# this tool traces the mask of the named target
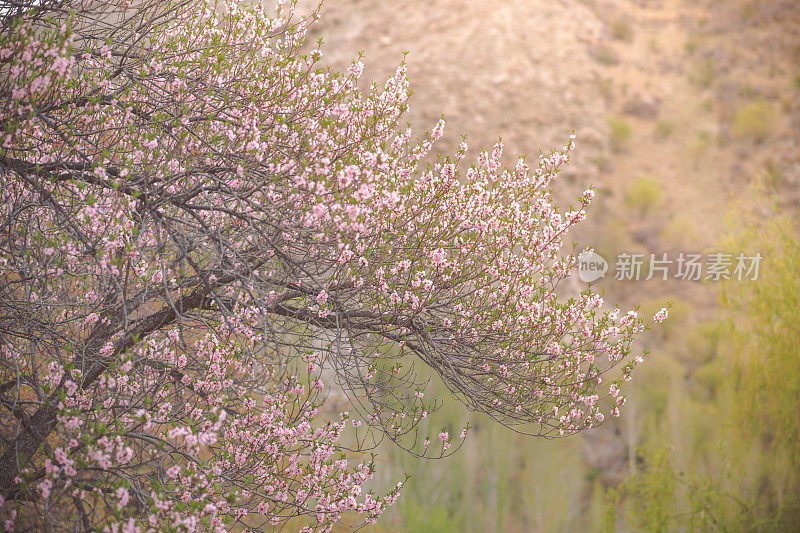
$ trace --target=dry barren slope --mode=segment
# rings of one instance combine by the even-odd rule
[[[603,27],[589,9],[575,1],[513,0],[370,1],[338,0],[325,3],[322,22],[315,30],[325,38],[326,60],[336,66],[347,65],[359,50],[365,51],[365,79],[380,80],[391,74],[406,50],[409,71],[414,92],[408,117],[419,134],[432,127],[443,114],[447,122],[446,137],[437,149],[448,153],[459,143],[461,134],[467,134],[471,149],[490,147],[502,136],[508,162],[520,154],[534,155],[563,145],[572,129],[577,130],[579,149],[570,171],[584,184],[597,181],[597,170],[592,161],[605,149],[605,104],[595,82],[597,67],[590,58],[584,43],[600,35]]]

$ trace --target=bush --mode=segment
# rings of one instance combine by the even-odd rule
[[[633,28],[627,21],[621,20],[617,20],[612,23],[611,28],[611,32],[613,37],[618,40],[629,42],[633,40],[634,32]]]
[[[776,115],[774,110],[771,104],[765,100],[761,99],[740,107],[736,112],[733,118],[731,131],[734,138],[742,140],[751,140],[759,143],[763,141],[774,126]]]
[[[689,54],[694,54],[697,50],[699,46],[699,40],[696,36],[692,36],[685,41],[684,46],[684,50]]]
[[[644,214],[650,211],[662,202],[662,186],[656,178],[648,176],[637,177],[625,193],[625,203],[627,207],[642,214]]]
[[[695,62],[692,66],[689,72],[689,81],[694,85],[700,88],[707,88],[711,86],[715,77],[715,68],[713,59],[709,58],[705,58]]]
[[[632,135],[632,128],[626,120],[620,117],[610,117],[607,122],[609,127],[610,139],[612,147],[615,151],[619,151],[623,149]]]
[[[620,61],[618,55],[611,47],[604,45],[600,45],[589,51],[590,55],[601,64],[610,66],[619,64]]]
[[[674,123],[665,120],[661,120],[656,123],[654,133],[656,139],[661,140],[666,140],[671,136],[675,129]]]
[[[704,131],[699,133],[689,142],[688,151],[695,165],[697,165],[707,156],[712,144],[712,138],[710,132]]]
[[[769,160],[765,166],[764,177],[766,185],[773,188],[779,188],[785,186],[789,180],[786,175],[782,170],[779,164],[772,160]]]
[[[685,213],[682,213],[677,215],[664,225],[660,233],[660,237],[665,246],[671,249],[683,250],[691,247],[699,242],[700,237],[693,217]]]

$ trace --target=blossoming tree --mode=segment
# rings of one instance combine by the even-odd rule
[[[644,326],[634,313],[602,312],[602,298],[589,290],[566,301],[557,288],[575,266],[574,254],[563,250],[567,231],[582,219],[594,192],[589,190],[563,215],[552,204],[549,187],[573,145],[543,157],[531,168],[521,159],[514,169],[502,169],[500,144],[465,169],[466,144],[452,157],[423,165],[444,124],[418,141],[399,123],[410,95],[403,64],[382,88],[359,91],[360,61],[341,74],[319,67],[321,53],[303,40],[316,15],[299,17],[288,4],[266,12],[257,2],[51,0],[3,3],[0,53],[0,521],[8,529],[194,530],[294,526],[326,530],[337,522],[373,521],[396,499],[401,484],[381,497],[364,490],[375,464],[343,449],[365,450],[385,436],[419,456],[442,457],[458,438],[437,427],[433,445],[424,433],[439,399],[425,397],[426,379],[413,366],[423,364],[465,405],[519,431],[548,436],[567,435],[598,424],[625,402],[617,387],[640,359],[631,357],[631,341]],[[317,411],[330,389],[347,396],[350,414],[321,414]]]

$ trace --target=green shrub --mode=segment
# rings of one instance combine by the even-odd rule
[[[693,63],[689,72],[689,79],[691,83],[700,88],[707,88],[711,86],[715,77],[715,68],[713,59],[709,58],[704,58]]]
[[[629,251],[634,245],[630,232],[630,224],[618,217],[614,217],[605,222],[603,227],[601,236],[595,248],[598,254],[610,261],[620,253]],[[609,265],[610,270],[606,275],[614,275],[613,271],[614,265]]]
[[[640,176],[635,179],[626,192],[625,197],[625,204],[631,209],[643,214],[647,213],[657,206],[662,202],[662,188],[660,182],[656,178],[648,176]]]
[[[666,140],[671,136],[675,129],[674,123],[665,120],[661,120],[656,123],[654,133],[655,137],[660,140]]]
[[[618,40],[629,42],[633,40],[634,32],[633,27],[626,21],[620,19],[613,22],[611,26],[611,32],[613,37]]]
[[[756,142],[762,142],[766,137],[774,125],[776,119],[775,112],[771,104],[765,100],[761,99],[740,107],[736,112],[733,118],[731,130],[732,135],[738,139],[752,140]]]
[[[753,3],[747,3],[741,7],[742,12],[742,16],[750,22],[758,16],[758,11],[757,6]]]
[[[692,36],[685,41],[684,46],[684,50],[689,54],[694,54],[697,50],[699,46],[699,40],[696,36]]]
[[[748,83],[745,83],[739,87],[737,91],[739,98],[746,99],[750,100],[756,97],[756,91],[754,87]]]
[[[712,144],[712,137],[710,133],[706,131],[701,131],[688,143],[688,151],[695,165],[699,163],[707,156]]]
[[[613,149],[616,151],[622,150],[632,135],[632,129],[629,123],[624,119],[620,117],[610,117],[607,122],[609,127],[611,144]]]
[[[657,448],[652,450],[639,450],[645,462],[638,468],[636,473],[625,481],[623,489],[627,494],[635,495],[636,505],[631,507],[631,520],[634,530],[657,532],[664,532],[675,530],[680,521],[675,510],[674,503],[677,498],[678,481],[673,468],[670,464],[670,454],[666,448]]]
[[[591,51],[591,56],[601,64],[609,66],[616,65],[620,62],[618,54],[610,47],[605,45],[599,45]]]
[[[785,186],[788,181],[787,177],[780,167],[773,160],[769,160],[765,166],[765,172],[764,174],[765,182],[769,187],[778,188]]]
[[[694,219],[691,215],[684,213],[680,213],[674,217],[661,228],[660,238],[664,245],[671,249],[680,250],[684,250],[691,249],[697,246],[701,238],[696,226]]]
[[[592,161],[599,172],[604,172],[609,170],[611,162],[609,158],[605,155],[601,154],[593,158],[592,157]]]

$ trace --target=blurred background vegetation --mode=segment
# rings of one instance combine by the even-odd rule
[[[735,209],[736,224],[720,245],[732,254],[757,242],[762,256],[758,282],[725,281],[719,284],[714,318],[698,321],[690,303],[674,298],[670,321],[648,332],[645,343],[652,350],[628,390],[628,406],[619,422],[573,438],[544,441],[521,436],[451,404],[445,404],[436,421],[451,428],[469,420],[473,429],[463,448],[454,456],[440,461],[418,460],[388,446],[380,452],[380,475],[386,484],[408,472],[412,477],[398,503],[378,529],[386,531],[764,531],[796,531],[800,523],[800,425],[800,244],[796,222],[776,209],[763,213],[769,202],[763,198],[758,214]],[[653,312],[660,300],[643,304],[642,312]]]
[[[800,108],[800,3],[796,0],[485,0],[337,1],[326,4],[316,31],[326,42],[326,60],[335,67],[347,66],[358,50],[365,50],[366,80],[385,80],[408,50],[407,65],[415,92],[408,119],[421,134],[444,114],[449,126],[436,149],[447,154],[467,135],[472,155],[503,137],[508,165],[520,154],[562,146],[572,128],[577,132],[577,150],[557,186],[558,203],[565,207],[590,183],[598,187],[598,199],[575,240],[592,246],[609,261],[611,276],[596,283],[609,302],[650,314],[672,301],[671,319],[648,332],[638,348],[649,353],[628,387],[628,403],[620,419],[568,439],[540,440],[516,434],[448,402],[431,422],[431,436],[445,426],[452,432],[468,421],[473,429],[461,451],[446,460],[416,460],[389,445],[380,449],[376,489],[412,475],[400,498],[375,531],[800,531]],[[717,252],[762,256],[757,281],[712,281],[677,280],[619,281],[612,278],[617,254],[709,254]]]

